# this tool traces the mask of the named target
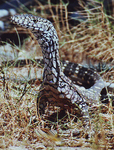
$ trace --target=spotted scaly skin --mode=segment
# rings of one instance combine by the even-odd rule
[[[43,57],[44,61],[44,65],[43,82],[41,86],[37,101],[38,113],[39,114],[40,112],[40,114],[44,113],[46,105],[46,102],[48,102],[55,105],[62,107],[60,108],[71,110],[71,108],[75,108],[78,107],[80,111],[80,113],[83,118],[83,122],[84,126],[89,127],[89,118],[88,107],[86,103],[86,100],[79,89],[72,82],[68,77],[66,77],[62,71],[59,56],[59,43],[57,34],[55,29],[51,22],[49,20],[39,17],[27,14],[22,14],[24,15],[15,15],[11,17],[12,22],[25,28],[26,28],[30,29],[35,36],[42,49]]]

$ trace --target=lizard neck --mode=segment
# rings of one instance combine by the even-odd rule
[[[59,55],[59,47],[57,39],[55,40],[57,41],[51,40],[48,42],[43,43],[43,45],[41,45],[43,55],[44,63],[44,69],[43,78],[44,82],[49,82],[54,84],[58,82],[59,81],[59,77],[61,72],[61,69]]]

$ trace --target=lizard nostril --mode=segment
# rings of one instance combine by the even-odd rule
[[[48,27],[47,31],[49,31],[51,28],[52,27]]]

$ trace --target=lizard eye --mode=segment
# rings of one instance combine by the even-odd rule
[[[37,23],[37,20],[35,19],[32,21],[35,23]]]

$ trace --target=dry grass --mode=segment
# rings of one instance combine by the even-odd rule
[[[37,94],[39,87],[38,81],[31,85],[24,83],[9,81],[5,81],[1,80],[0,83],[0,149],[16,149],[16,146],[21,149],[27,148],[28,149],[46,149],[46,147],[51,147],[51,149],[57,149],[57,146],[61,146],[74,147],[75,150],[76,147],[96,149],[103,150],[114,149],[114,119],[113,108],[111,104],[107,105],[99,104],[90,108],[90,114],[92,121],[91,127],[95,132],[94,136],[88,140],[84,138],[86,136],[83,134],[84,128],[80,119],[78,122],[74,122],[74,117],[68,113],[66,118],[58,119],[55,122],[39,120],[36,114],[36,104]],[[51,14],[50,17],[54,22],[55,27],[57,31],[60,41],[60,53],[62,59],[66,59],[71,61],[81,63],[87,56],[93,60],[98,62],[101,60],[114,65],[114,36],[113,34],[114,30],[109,21],[109,19],[103,12],[102,6],[91,10],[87,10],[88,20],[85,21],[76,26],[69,25],[68,20],[67,7],[61,3],[58,5],[51,5],[49,1],[49,5],[45,6],[41,5],[41,3],[39,7],[36,6],[36,10],[40,10],[39,15],[45,18],[47,17],[49,19],[47,12]],[[104,72],[103,77],[108,81],[114,82],[114,69],[107,72]],[[31,49],[34,45],[30,43],[27,48]],[[78,135],[77,130],[81,130],[81,134]],[[57,12],[54,14],[52,7]],[[78,136],[73,136],[74,132]],[[14,72],[12,69],[12,75]],[[50,125],[52,131],[50,131]],[[24,92],[24,96],[22,96]]]

